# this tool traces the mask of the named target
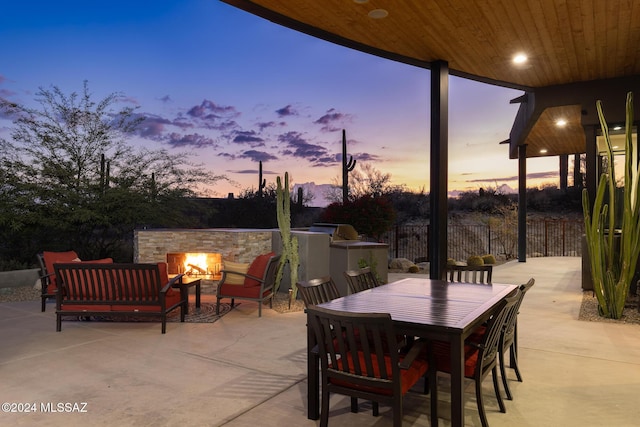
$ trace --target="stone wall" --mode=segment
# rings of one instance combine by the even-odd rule
[[[250,263],[257,256],[272,250],[272,230],[254,229],[150,229],[150,230],[134,230],[134,262],[144,263],[149,262],[167,262],[166,254],[178,252],[203,253],[220,253],[223,260]]]

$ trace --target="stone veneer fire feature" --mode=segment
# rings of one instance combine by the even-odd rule
[[[166,262],[168,253],[186,252],[191,253],[221,253],[223,262],[227,261],[250,263],[257,256],[272,250],[272,235],[275,230],[267,229],[143,229],[134,231],[134,262],[147,263]]]

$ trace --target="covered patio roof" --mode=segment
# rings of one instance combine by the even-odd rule
[[[606,105],[623,104],[626,91],[640,92],[640,2],[625,0],[570,0],[566,1],[542,0],[482,0],[433,0],[420,2],[404,0],[222,0],[227,3],[282,25],[319,38],[368,53],[429,69],[435,61],[446,61],[451,75],[523,90],[527,93],[517,102],[524,102],[510,136],[510,158],[518,158],[518,145],[527,145],[527,157],[552,156],[586,152],[584,125],[596,125],[595,100],[602,99]],[[529,60],[519,66],[513,63],[516,54],[525,54]],[[558,118],[566,119],[567,125],[560,129],[554,124]],[[611,122],[625,119],[611,113]]]

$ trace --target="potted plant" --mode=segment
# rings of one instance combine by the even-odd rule
[[[609,129],[602,110],[601,101],[597,101],[596,105],[603,135],[606,142],[607,171],[601,174],[592,210],[587,190],[583,190],[583,208],[585,224],[585,234],[589,257],[594,290],[598,303],[600,315],[608,318],[621,319],[640,251],[640,210],[639,206],[640,200],[638,152],[637,143],[633,141],[633,94],[628,92],[626,102],[624,186],[620,189],[617,185],[613,158],[613,150],[609,133]],[[617,221],[620,225],[620,229],[616,230]]]

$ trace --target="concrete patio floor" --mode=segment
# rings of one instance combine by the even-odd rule
[[[168,323],[166,335],[161,335],[159,323],[64,322],[62,331],[56,333],[54,307],[50,303],[45,313],[40,312],[39,301],[0,303],[0,401],[36,405],[37,413],[0,413],[0,425],[27,426],[215,426],[246,427],[315,426],[320,423],[306,419],[306,343],[305,316],[302,312],[281,314],[265,308],[262,319],[257,317],[257,304],[245,302],[214,324]],[[640,325],[581,321],[577,320],[582,299],[580,258],[531,258],[525,263],[511,262],[494,268],[494,283],[523,283],[533,276],[537,282],[525,299],[519,317],[519,364],[525,381],[519,384],[509,369],[514,400],[506,402],[507,414],[498,412],[490,378],[484,382],[485,404],[490,426],[637,426],[640,418]],[[330,426],[391,426],[390,408],[381,407],[381,416],[373,417],[366,402],[358,414],[349,413],[349,398],[336,395],[331,398]],[[429,396],[411,392],[405,399],[404,426],[429,426]],[[439,375],[439,425],[448,426],[447,375]],[[466,426],[480,425],[475,403],[473,383],[468,381],[465,410]],[[42,407],[59,403],[79,404],[69,407],[87,412],[42,412]],[[390,280],[402,277],[390,274]]]

